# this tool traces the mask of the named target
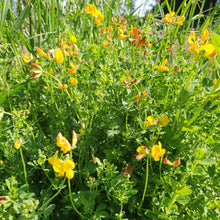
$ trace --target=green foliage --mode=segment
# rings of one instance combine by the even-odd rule
[[[218,12],[217,7],[195,31],[195,38],[189,38],[193,22],[201,18],[201,15],[194,15],[195,1],[188,1],[186,7],[182,4],[179,10],[180,15],[189,15],[189,19],[178,25],[179,17],[173,16],[166,23],[162,9],[167,1],[161,6],[157,5],[152,13],[147,13],[144,20],[133,14],[130,1],[125,2],[127,12],[121,17],[119,1],[89,1],[97,7],[95,18],[91,12],[86,13],[87,1],[68,1],[65,9],[55,0],[32,0],[23,7],[19,0],[17,15],[13,13],[9,1],[1,1],[0,38],[0,174],[0,219],[7,219],[132,219],[219,219],[219,157],[220,131],[219,116],[220,55],[218,28],[219,18],[214,19]],[[154,161],[153,154],[159,154],[159,161]],[[72,130],[76,132],[77,138],[73,135]],[[102,24],[97,25],[97,18]],[[57,135],[62,133],[62,139]],[[69,149],[64,153],[63,148]]]

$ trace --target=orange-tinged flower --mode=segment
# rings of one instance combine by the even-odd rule
[[[74,63],[72,62],[74,61],[70,61],[71,70],[70,68],[69,72],[72,74],[74,74],[76,71],[76,67]]]
[[[118,38],[120,39],[118,40],[125,40],[128,36],[123,34],[119,34]]]
[[[161,117],[161,123],[163,126],[167,126],[169,122],[168,116],[167,115],[163,113]]]
[[[112,26],[108,26],[107,29],[108,32],[113,32],[113,27]]]
[[[196,41],[191,44],[189,49],[190,53],[194,54],[198,54],[199,52],[199,46],[198,41]]]
[[[69,82],[70,82],[72,86],[76,86],[78,84],[78,80],[76,78],[71,77],[69,78]]]
[[[209,37],[209,32],[206,28],[201,34],[202,43],[200,44],[204,44],[208,43]]]
[[[201,51],[202,50],[206,51],[205,52],[204,56],[209,59],[212,59],[216,57],[217,55],[217,51],[213,44],[206,44],[202,46],[198,49]]]
[[[55,61],[59,64],[63,63],[64,61],[63,53],[62,53],[61,49],[57,49],[54,53],[55,59]]]
[[[168,23],[172,23],[172,19],[175,14],[175,12],[169,12],[171,13],[167,13],[163,19],[162,18],[163,23],[168,24]]]
[[[172,162],[167,159],[167,157],[165,157],[163,161],[164,161],[164,163],[172,166],[174,164]]]
[[[147,121],[144,121],[144,125],[149,126],[155,125],[154,124],[154,116],[148,116],[147,119]]]
[[[22,140],[20,136],[14,144],[15,149],[19,149],[22,143]]]
[[[218,85],[217,84],[218,81],[216,77],[214,80],[214,85]]]
[[[141,96],[137,95],[136,96],[135,102],[137,103],[139,101],[140,97]]]
[[[145,156],[149,155],[149,152],[147,146],[139,146],[136,151],[137,151],[138,155],[135,155],[136,159],[139,160],[143,159]]]
[[[161,63],[163,64],[160,64],[157,68],[158,71],[169,71],[169,69],[165,66],[167,61],[167,59],[166,59]]]
[[[108,43],[105,39],[102,43],[102,45],[105,49],[108,45]]]
[[[180,158],[178,158],[177,161],[174,162],[174,165],[175,167],[179,165],[180,163]]]
[[[155,161],[159,161],[160,157],[164,155],[165,153],[165,149],[162,148],[162,146],[161,142],[158,142],[158,145],[154,145],[152,148],[152,149],[151,155]]]
[[[40,57],[47,57],[46,53],[38,47],[37,49],[37,53],[38,53]]]
[[[61,147],[61,151],[63,151],[63,153],[66,153],[71,150],[71,146],[67,139],[60,133],[62,132],[59,132],[56,139],[57,141],[57,146],[60,147]]]
[[[185,20],[185,16],[180,16],[182,17],[177,16],[174,23],[180,26],[181,25],[182,25]]]

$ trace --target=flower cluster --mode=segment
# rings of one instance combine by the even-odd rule
[[[58,159],[57,160],[58,155],[58,151],[56,151],[54,155],[54,158],[49,158],[48,161],[53,167],[54,171],[57,173],[58,173],[57,177],[64,176],[65,173],[68,179],[72,179],[74,177],[74,173],[73,169],[75,168],[75,163],[73,161],[69,160],[65,160],[65,161]]]
[[[66,176],[68,179],[72,179],[74,177],[74,173],[73,169],[75,168],[75,164],[73,161],[69,160],[65,160],[65,161],[58,159],[58,151],[56,151],[53,158],[49,158],[48,161],[53,167],[54,171],[59,174],[56,176],[59,176],[58,177],[66,175]],[[60,147],[64,154],[75,148],[76,148],[77,139],[77,135],[74,130],[72,134],[72,145],[70,145],[70,144],[66,138],[59,132],[56,139],[56,143],[58,147]]]
[[[160,124],[165,127],[166,126],[167,126],[170,121],[168,117],[164,112],[161,116],[161,121],[158,119],[156,123],[156,124]],[[155,117],[151,115],[147,117],[147,121],[144,121],[144,125],[146,126],[150,126],[155,125],[154,118]]]
[[[96,6],[91,4],[87,4],[89,5],[86,5],[85,9],[85,13],[88,14],[90,14],[90,16],[95,17],[95,22],[97,26],[100,26],[102,21],[104,18],[104,17],[101,11],[99,10],[97,10]]]
[[[209,33],[207,29],[205,29],[201,34],[201,38],[197,37],[194,31],[191,32],[189,38],[188,36],[188,41],[190,45],[189,49],[190,53],[199,55],[200,51],[204,51],[204,55],[203,56],[209,59],[212,59],[216,57],[217,55],[217,51],[213,44],[211,43],[209,43]]]
[[[130,165],[128,165],[121,170],[125,171],[122,173],[122,176],[125,176],[127,174],[131,174],[132,168]]]
[[[137,160],[140,160],[147,156],[152,156],[155,161],[159,161],[159,158],[165,154],[165,149],[162,148],[162,146],[161,142],[158,142],[158,145],[153,145],[152,150],[151,148],[151,152],[150,153],[146,145],[144,146],[139,146],[136,151],[137,151],[138,155],[135,155]]]
[[[185,16],[175,16],[174,18],[175,12],[171,12],[167,14],[166,14],[164,18],[162,19],[163,23],[168,24],[175,24],[179,26],[182,25],[185,20]]]
[[[168,157],[165,157],[163,161],[164,161],[164,163],[169,165],[172,166],[177,167],[180,163],[180,158],[176,159],[178,160],[174,162],[173,163],[166,158]]]

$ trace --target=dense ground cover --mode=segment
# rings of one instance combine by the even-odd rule
[[[220,91],[219,87],[220,21],[218,5],[207,17],[192,14],[197,1],[185,1],[178,13],[163,14],[163,6],[157,5],[152,13],[147,13],[144,19],[127,12],[123,17],[120,12],[120,1],[69,1],[64,9],[54,0],[31,0],[24,6],[18,1],[18,16],[13,13],[8,0],[1,2],[0,39],[0,171],[0,219],[58,219],[62,218],[81,219],[220,219],[219,180],[220,108],[219,101]],[[194,20],[202,21],[196,29],[192,29]],[[123,7],[129,9],[129,2]]]

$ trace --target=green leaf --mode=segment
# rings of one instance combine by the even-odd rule
[[[211,38],[212,42],[216,49],[219,55],[220,53],[220,35],[216,34],[212,33],[214,34],[211,34]]]
[[[187,196],[182,195],[178,195],[176,198],[176,200],[179,204],[186,205],[190,200],[191,199]]]
[[[28,81],[30,80],[28,78],[28,80],[22,83],[18,84],[11,88],[10,89],[9,94],[5,91],[1,92],[0,95],[0,104],[2,104],[7,100],[8,96],[10,96],[14,94],[18,91],[25,87],[26,86]]]
[[[43,212],[45,217],[47,217],[52,213],[55,208],[55,204],[53,204],[49,205],[45,210],[44,208],[44,212]]]
[[[206,166],[210,166],[214,164],[215,164],[215,160],[211,158],[207,158],[205,159],[201,161],[200,160],[200,164]]]
[[[102,218],[108,218],[109,216],[109,214],[105,211],[98,211],[100,212],[95,212],[95,216],[94,214],[93,219],[97,219],[98,220]]]
[[[106,208],[106,204],[105,203],[101,203],[101,205],[100,203],[96,209],[97,212],[104,210]]]
[[[205,173],[204,169],[200,166],[197,165],[194,170],[193,169],[192,175],[196,175],[201,176],[205,174]]]
[[[13,28],[13,29],[18,30],[22,27],[21,26],[23,23],[25,19],[29,14],[32,7],[30,3],[26,8],[25,6],[25,8],[20,15],[16,20],[14,23]]]
[[[2,6],[3,5],[1,13],[0,28],[1,32],[3,28],[5,22],[6,16],[7,15],[10,3],[10,1],[8,0],[3,0]]]
[[[185,186],[179,190],[176,190],[176,194],[186,196],[186,195],[190,195],[192,192],[192,190],[188,187],[190,186]]]
[[[184,127],[183,126],[182,131],[184,131],[194,132],[200,129],[200,127],[198,126],[192,126],[190,127]]]

